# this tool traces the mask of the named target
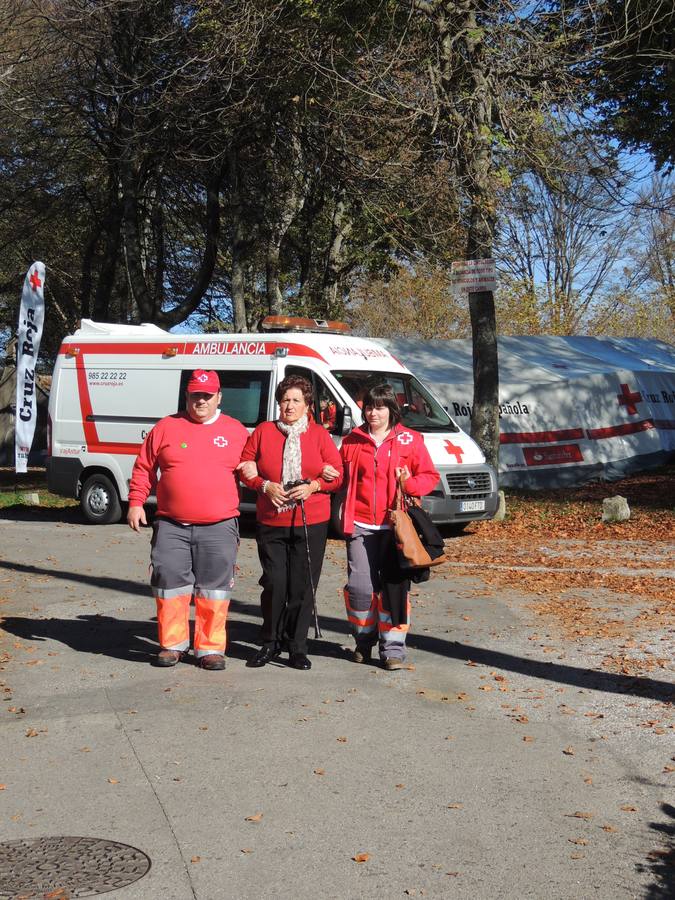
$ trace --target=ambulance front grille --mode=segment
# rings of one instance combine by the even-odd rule
[[[486,497],[491,493],[492,487],[490,474],[487,472],[461,472],[459,473],[447,473],[446,478],[450,496],[465,499],[482,499]]]

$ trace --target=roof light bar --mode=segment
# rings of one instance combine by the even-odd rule
[[[345,323],[331,320],[322,320],[300,317],[283,316],[268,316],[264,318],[261,324],[262,329],[266,331],[301,332],[344,334],[351,332],[351,328]]]

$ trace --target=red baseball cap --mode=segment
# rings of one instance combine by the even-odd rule
[[[221,388],[219,378],[215,371],[207,371],[199,369],[193,372],[187,385],[187,393],[205,393],[214,394],[220,391]]]

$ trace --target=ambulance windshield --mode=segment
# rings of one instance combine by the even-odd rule
[[[440,404],[416,378],[409,374],[378,372],[348,371],[333,371],[332,374],[360,408],[364,393],[370,388],[386,382],[392,386],[402,412],[402,420],[404,425],[422,432],[456,432],[460,430]]]

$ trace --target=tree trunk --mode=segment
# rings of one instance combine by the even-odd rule
[[[228,157],[231,203],[230,213],[231,225],[231,296],[233,323],[235,332],[247,332],[247,323],[245,292],[246,266],[246,235],[240,191],[238,164],[238,158],[236,150],[231,150]]]
[[[246,303],[245,295],[246,265],[245,257],[242,251],[245,246],[244,231],[241,220],[237,219],[233,224],[233,234],[231,250],[232,263],[231,286],[231,296],[234,332],[242,333],[247,331]]]
[[[499,439],[498,391],[499,379],[496,320],[493,293],[489,292],[469,293],[469,307],[472,330],[473,372],[474,379],[473,412],[471,419],[471,435],[483,451],[488,462],[496,469],[498,465]]]
[[[499,373],[496,316],[494,298],[492,291],[469,293],[469,308],[472,331],[473,376],[474,380],[473,409],[471,420],[471,435],[481,448],[488,462],[497,470],[499,458]],[[489,195],[491,153],[477,150],[474,159],[476,168],[472,178],[473,185],[472,206],[467,245],[467,260],[491,258],[494,238],[495,224],[493,209],[494,198]],[[474,145],[481,140],[477,135]]]
[[[472,114],[466,123],[462,142],[463,150],[461,163],[467,182],[467,191],[470,203],[470,217],[467,241],[467,260],[490,258],[493,251],[496,223],[496,191],[494,187],[491,127],[492,123],[492,107],[487,72],[487,65],[481,29],[477,28],[475,8],[468,10],[465,29],[465,44],[468,61],[468,77],[473,95]],[[469,306],[472,334],[474,390],[471,435],[481,448],[488,462],[497,470],[499,455],[499,374],[496,318],[493,292],[469,293]]]
[[[283,300],[279,284],[281,234],[280,230],[275,230],[268,240],[266,252],[266,291],[268,311],[269,315],[280,315],[282,311],[282,306]]]
[[[217,260],[220,234],[220,192],[223,175],[223,168],[217,168],[206,181],[206,219],[204,241],[205,245],[200,266],[192,286],[183,302],[169,312],[165,313],[157,312],[157,322],[167,328],[183,322],[198,306],[210,284]],[[158,266],[161,261],[158,256]]]
[[[99,221],[95,226],[93,231],[83,251],[81,266],[80,301],[80,316],[83,318],[89,318],[91,314],[91,299],[93,279],[92,272],[94,259],[96,254],[96,250],[101,234],[104,225]]]
[[[308,176],[305,170],[302,144],[300,139],[297,110],[292,109],[289,126],[289,141],[291,149],[290,168],[288,172],[278,171],[277,182],[279,186],[278,195],[278,203],[274,212],[275,218],[270,224],[266,252],[266,292],[269,315],[277,315],[282,312],[283,300],[279,284],[280,256],[282,242],[290,226],[304,205],[308,187]]]
[[[345,195],[342,191],[335,206],[332,220],[331,239],[327,255],[322,287],[321,305],[323,314],[328,318],[342,313],[337,304],[337,288],[339,280],[344,249],[344,243],[352,229],[353,223],[349,215],[349,202],[345,199]]]
[[[111,321],[111,299],[116,276],[121,237],[121,220],[122,212],[116,189],[112,200],[113,194],[111,190],[111,207],[105,225],[105,240],[102,259],[94,298],[93,311],[93,318],[97,321]]]
[[[133,318],[145,322],[152,322],[154,310],[153,298],[148,288],[144,270],[138,205],[138,178],[133,166],[128,160],[123,160],[120,165],[121,175],[123,217],[122,222],[123,245],[128,285],[132,301],[138,312]]]
[[[486,57],[483,28],[478,26],[477,15],[483,6],[476,0],[412,0],[413,7],[422,12],[433,25],[437,54],[434,91],[437,95],[437,117],[440,129],[445,135],[448,159],[453,163],[469,207],[466,260],[491,258],[494,240],[496,196],[492,154],[492,111],[489,79],[489,62]],[[474,389],[471,434],[491,464],[497,467],[499,444],[499,386],[495,307],[492,292],[469,293],[469,308],[472,332]]]

